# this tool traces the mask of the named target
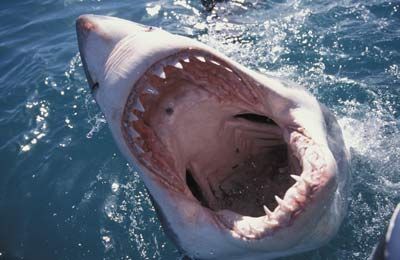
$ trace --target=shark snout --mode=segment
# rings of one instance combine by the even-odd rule
[[[111,39],[102,29],[100,17],[95,15],[81,15],[76,21],[76,27],[78,46],[82,62],[89,86],[93,91],[102,74],[102,68],[113,46]]]
[[[80,16],[76,21],[77,40],[82,62],[89,86],[93,89],[104,79],[104,71],[105,65],[110,54],[118,42],[129,35],[134,35],[140,32],[146,31],[148,27],[132,22],[112,17],[89,14],[85,14]]]

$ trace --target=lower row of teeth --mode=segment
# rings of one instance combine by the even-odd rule
[[[282,199],[275,195],[275,199],[278,205],[273,212],[265,206],[263,206],[266,215],[265,216],[267,220],[270,224],[282,224],[289,221],[292,213],[296,211],[302,210],[302,205],[308,198],[311,194],[314,189],[315,185],[315,179],[319,178],[320,172],[318,171],[309,171],[309,169],[305,170],[303,166],[303,171],[301,175],[290,175],[291,178],[297,182],[291,186],[285,194],[284,199]],[[306,158],[310,154],[317,154],[316,147],[310,144],[300,148],[297,150],[301,150],[301,156],[298,156],[298,158]],[[314,163],[321,164],[320,162],[312,162]],[[300,163],[302,160],[300,159]]]

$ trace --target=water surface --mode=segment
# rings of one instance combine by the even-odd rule
[[[74,21],[82,13],[91,13],[116,16],[153,26],[159,26],[169,31],[197,39],[217,49],[247,66],[301,83],[337,115],[352,153],[353,185],[349,212],[337,236],[327,245],[317,250],[285,259],[365,259],[382,233],[396,203],[400,201],[400,140],[399,136],[400,88],[400,3],[395,1],[266,0],[262,1],[238,0],[220,4],[214,12],[206,12],[197,0],[131,1],[79,0],[17,1],[3,0],[0,4],[0,230],[0,259],[181,259],[180,254],[164,234],[145,189],[133,166],[128,166],[113,141],[102,114],[88,91],[77,48]]]

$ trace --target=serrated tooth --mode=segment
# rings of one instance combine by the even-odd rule
[[[222,65],[216,61],[212,60],[210,60],[210,62],[218,66]]]
[[[285,200],[286,198],[289,199],[294,199],[296,202],[296,200],[299,196],[299,193],[297,191],[297,187],[296,187],[293,186],[289,188],[286,192],[284,196]],[[294,207],[296,206],[291,205]]]
[[[140,137],[140,135],[133,127],[129,127],[128,131],[131,137],[134,138]]]
[[[288,210],[293,211],[294,209],[293,207],[283,200],[277,196],[275,196],[275,199],[280,207],[285,210]]]
[[[152,73],[160,78],[161,78],[165,79],[166,77],[166,75],[163,69],[163,66],[159,65],[161,66],[157,66],[152,72]]]
[[[134,108],[135,109],[141,112],[144,112],[145,110],[141,102],[139,97],[137,97],[135,101],[133,106]]]
[[[233,72],[230,68],[226,67],[223,67],[230,72]]]
[[[181,60],[187,63],[190,62],[189,58],[186,54],[185,56],[183,56],[182,55]]]
[[[130,112],[128,116],[128,120],[131,122],[139,120],[138,119],[138,117],[132,112]]]
[[[182,64],[178,61],[173,61],[170,65],[174,67],[179,69],[183,69],[183,68]]]
[[[154,87],[150,85],[147,85],[143,91],[145,93],[151,94],[153,95],[157,95],[159,94],[158,90]]]
[[[301,181],[298,183],[302,184],[298,186],[297,189],[297,190],[301,195],[306,196],[308,195],[311,189],[311,188],[310,184],[305,181],[304,178],[301,178]]]
[[[205,58],[203,56],[195,55],[194,57],[200,61],[202,62],[206,62]]]
[[[296,175],[291,175],[289,176],[297,182],[302,182],[303,180],[300,176]]]
[[[272,210],[271,212],[266,205],[263,205],[263,208],[267,216],[270,218],[272,214]]]
[[[276,195],[274,197],[277,202],[279,206],[284,203],[282,199]]]

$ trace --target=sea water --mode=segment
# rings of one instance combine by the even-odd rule
[[[374,0],[368,1],[332,0],[236,0],[218,4],[212,12],[206,11],[197,0],[130,1],[80,0],[17,1],[2,0],[0,6],[0,259],[182,259],[181,255],[164,234],[143,184],[133,166],[129,166],[119,152],[110,134],[103,116],[88,90],[78,51],[75,30],[75,20],[80,14],[89,13],[115,16],[158,27],[199,40],[217,49],[250,68],[292,80],[302,84],[333,111],[342,127],[347,144],[351,149],[353,178],[349,212],[336,237],[320,249],[285,259],[366,259],[382,234],[393,209],[400,200],[400,128],[399,124],[400,98],[400,3],[396,1]]]

